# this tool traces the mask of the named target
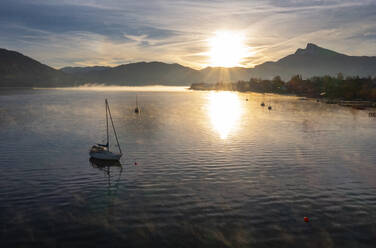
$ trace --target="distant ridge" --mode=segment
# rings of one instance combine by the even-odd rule
[[[82,82],[107,84],[126,85],[148,85],[152,84],[175,85],[187,85],[198,80],[198,73],[194,69],[177,64],[168,64],[160,62],[141,62],[137,63],[133,63],[112,67],[104,68],[101,70],[94,70],[78,71],[74,73],[77,79]]]
[[[236,67],[232,68],[210,67],[197,70],[177,64],[169,64],[161,62],[143,62],[126,64],[113,67],[100,66],[84,67],[65,67],[59,70],[50,67],[17,52],[4,49],[0,49],[0,86],[20,86],[25,87],[42,86],[46,87],[78,85],[88,83],[95,83],[117,85],[151,85],[155,84],[164,85],[189,85],[193,83],[200,83],[233,82],[241,80],[248,80],[252,77],[270,79],[275,76],[281,76],[285,81],[299,73],[303,78],[328,75],[336,76],[340,72],[346,76],[376,76],[376,57],[358,56],[350,56],[343,54],[308,43],[305,49],[298,48],[295,53],[287,56],[275,62],[267,62],[251,68]]]
[[[112,67],[106,66],[97,66],[79,67],[73,67],[69,66],[67,67],[61,68],[60,70],[66,73],[71,74],[80,73],[84,73],[94,71],[102,71],[110,68]]]
[[[72,78],[60,71],[43,64],[20,53],[0,48],[0,86],[5,87],[26,87],[43,86],[47,87],[56,86],[64,86],[68,84],[73,82]]]
[[[364,77],[376,75],[376,57],[358,56],[350,56],[338,53],[334,51],[320,47],[312,43],[308,43],[305,49],[299,49],[293,54],[287,56],[275,62],[267,62],[257,66],[252,71],[252,77],[267,78],[269,79],[275,76],[280,76],[286,80],[290,79],[293,75],[299,74],[306,78],[316,76],[320,76],[329,75],[334,76],[341,72],[342,73],[347,76],[359,76]]]

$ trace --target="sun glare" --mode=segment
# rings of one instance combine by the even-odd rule
[[[232,92],[211,92],[208,97],[209,102],[208,103],[208,114],[211,120],[212,125],[215,130],[220,134],[221,139],[226,139],[231,131],[235,128],[241,116],[242,112],[242,108],[240,100],[237,94]]]
[[[224,31],[219,31],[214,34],[216,35],[209,40],[210,52],[209,50],[210,64],[212,66],[229,67],[240,66],[243,59],[247,56],[248,50],[245,44],[245,38],[243,34],[238,32]]]

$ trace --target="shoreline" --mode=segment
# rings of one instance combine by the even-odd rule
[[[229,91],[241,93],[248,93],[269,94],[273,94],[281,96],[291,96],[298,97],[297,101],[298,100],[302,101],[304,100],[308,100],[320,102],[327,104],[336,104],[345,107],[351,107],[355,109],[361,110],[365,110],[367,108],[376,108],[376,101],[358,100],[354,99],[352,100],[336,99],[321,97],[319,98],[302,95],[292,94],[287,94],[272,92],[268,92],[246,91],[229,90],[221,89],[212,89],[208,88],[204,89],[196,89],[191,86],[187,89],[189,90],[196,91]]]

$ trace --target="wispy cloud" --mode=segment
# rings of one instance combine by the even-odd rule
[[[205,53],[208,49],[207,39],[218,30],[228,29],[246,33],[246,41],[255,53],[244,61],[244,66],[252,66],[270,60],[275,60],[294,51],[308,42],[312,42],[343,52],[356,55],[376,55],[376,49],[374,45],[376,29],[376,0],[370,0],[318,0],[314,1],[304,0],[246,0],[227,1],[223,0],[123,0],[52,0],[48,1],[38,0],[31,1],[23,0],[1,0],[0,5],[0,47],[18,50],[55,67],[70,65],[115,65],[129,62],[158,60],[168,62],[175,62],[194,67],[199,67],[209,62]]]

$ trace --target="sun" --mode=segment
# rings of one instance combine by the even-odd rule
[[[210,49],[208,54],[210,58],[210,65],[212,66],[225,67],[229,67],[240,66],[244,59],[244,58],[248,56],[248,49],[245,44],[245,39],[244,35],[240,32],[226,31],[217,31],[214,36],[208,40]]]

